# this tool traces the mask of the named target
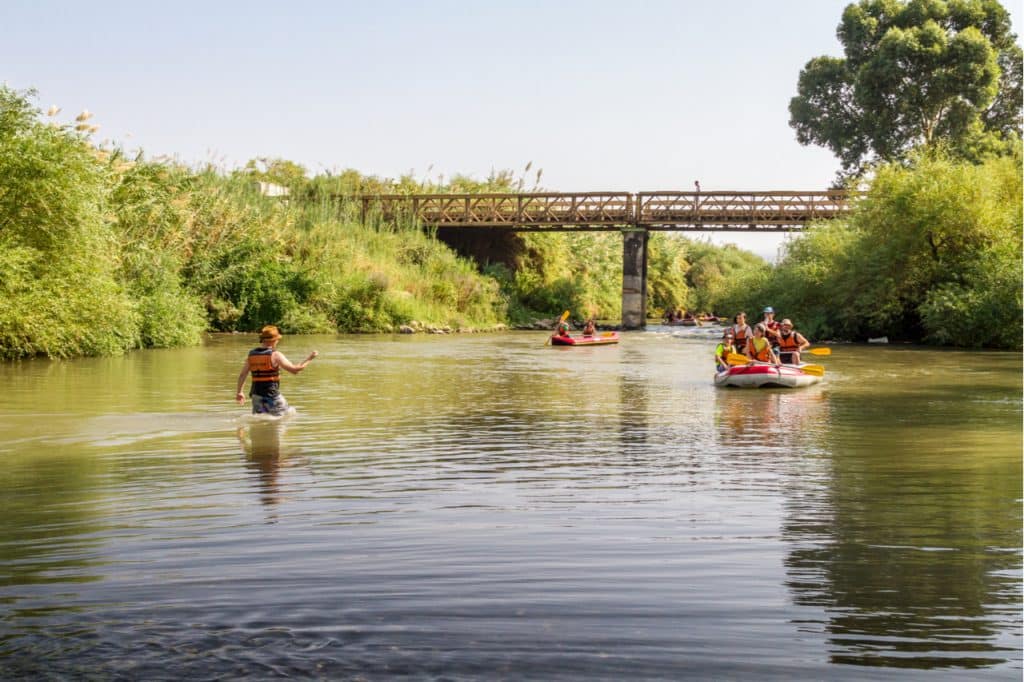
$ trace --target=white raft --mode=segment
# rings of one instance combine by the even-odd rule
[[[801,369],[804,363],[800,365],[786,365],[776,366],[770,363],[756,363],[752,365],[737,365],[716,374],[714,380],[715,386],[738,387],[772,387],[795,388],[807,386],[818,383],[822,377],[816,374],[805,373]]]

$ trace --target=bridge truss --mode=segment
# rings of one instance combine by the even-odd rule
[[[812,221],[839,218],[849,210],[850,194],[844,190],[821,191],[735,191],[685,192],[673,191],[632,193],[610,192],[566,193],[465,194],[379,195],[360,197],[363,220],[382,219],[386,221],[409,220],[431,227],[493,228],[521,231],[612,231],[633,228],[655,231],[788,231],[800,229]]]

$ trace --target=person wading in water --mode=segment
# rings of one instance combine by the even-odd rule
[[[312,351],[305,360],[296,365],[291,363],[276,347],[282,336],[275,325],[267,325],[260,330],[260,346],[249,352],[238,378],[236,392],[236,402],[244,405],[245,399],[243,388],[247,375],[252,374],[250,393],[253,414],[267,414],[278,416],[285,414],[290,406],[280,392],[279,370],[283,369],[293,374],[301,372],[318,354],[317,350]]]

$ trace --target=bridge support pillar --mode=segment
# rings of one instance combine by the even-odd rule
[[[643,229],[628,229],[623,231],[622,304],[622,315],[621,328],[626,329],[642,329],[646,323],[647,260],[648,231]]]

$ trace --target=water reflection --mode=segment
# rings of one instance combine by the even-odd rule
[[[0,368],[15,394],[0,407],[0,446],[7,476],[0,500],[0,602],[9,608],[0,619],[0,668],[11,678],[326,677],[491,677],[565,679],[866,679],[900,674],[863,667],[989,667],[975,676],[1020,676],[1020,356],[845,349],[831,357],[825,384],[799,390],[715,390],[708,361],[714,341],[635,333],[618,346],[560,351],[543,347],[544,336],[332,337],[322,340],[322,363],[287,390],[302,412],[289,422],[241,422],[223,387],[251,342],[227,336],[199,351],[138,353],[115,361]]]
[[[716,408],[714,415],[719,443],[723,446],[747,450],[752,446],[760,445],[769,450],[805,448],[817,453],[821,446],[821,436],[829,422],[829,393],[820,386],[803,389],[718,389],[715,393]]]
[[[887,442],[879,440],[862,417],[884,407],[886,399],[880,391],[870,396],[847,397],[837,408],[829,435],[830,459],[825,482],[789,499],[782,537],[792,546],[785,561],[788,586],[797,604],[824,609],[824,620],[797,623],[804,631],[823,629],[829,639],[832,663],[907,668],[984,667],[1007,661],[1017,648],[1008,623],[1019,622],[1021,537],[1019,447],[1007,450],[1004,434],[994,434],[990,445],[980,450],[969,447],[977,435],[964,440],[955,432],[945,431],[945,446],[928,442],[929,427],[904,423],[900,436]],[[969,398],[961,388],[956,395],[925,394],[933,410],[950,409],[944,401]],[[889,408],[912,416],[918,406],[926,415],[928,406],[904,405]]]
[[[286,423],[282,420],[269,420],[251,419],[237,428],[237,436],[246,457],[247,467],[256,477],[261,502],[269,507],[279,504],[284,498],[282,489],[281,474],[283,468],[294,465],[296,461],[289,458],[289,454],[295,454],[297,449],[288,447],[285,443]],[[272,522],[277,518],[272,515],[267,519]]]

